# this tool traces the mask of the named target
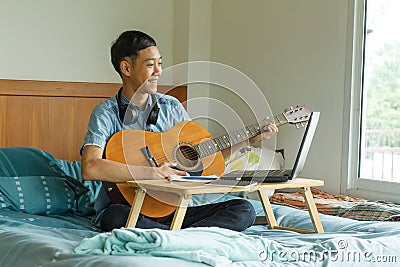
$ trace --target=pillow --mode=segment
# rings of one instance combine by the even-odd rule
[[[77,161],[57,160],[56,163],[61,169],[65,174],[76,179],[82,183],[85,187],[89,189],[88,192],[79,197],[77,201],[76,213],[83,215],[94,215],[96,212],[94,208],[94,204],[102,186],[102,181],[84,181],[81,176],[81,162]]]
[[[277,152],[271,149],[263,147],[257,147],[249,146],[239,150],[232,154],[230,158],[225,162],[226,166],[225,173],[227,173],[236,170],[246,170],[269,169],[275,169],[273,170],[281,169],[284,165],[283,149],[281,152]],[[230,193],[234,195],[240,196],[245,198],[259,200],[258,192],[239,192],[237,193]],[[273,190],[266,190],[269,197],[276,191]]]
[[[75,209],[77,199],[82,195],[88,191],[83,185],[76,180],[70,177],[45,176],[6,176],[0,177],[0,209],[11,209],[17,211],[22,211],[31,214],[37,214],[41,215],[46,214],[62,214],[68,211]]]
[[[23,147],[12,147],[10,148],[0,148],[0,177],[25,176],[39,176],[43,175],[48,176],[65,176],[65,173],[58,167],[56,163],[56,159],[50,154],[42,150],[37,149],[33,148]]]
[[[4,208],[27,212],[33,214],[61,214],[67,211],[81,212],[78,204],[89,190],[83,186],[79,179],[75,179],[68,175],[59,165],[59,160],[55,159],[51,154],[39,149],[23,147],[13,147],[11,148],[0,148],[0,209]]]

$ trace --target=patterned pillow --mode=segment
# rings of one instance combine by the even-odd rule
[[[12,177],[0,177],[0,209],[10,209],[18,211],[22,211],[31,214],[62,214],[68,211],[75,209],[77,199],[82,195],[88,191],[80,182],[68,176],[62,177],[58,176],[14,176]]]
[[[39,176],[43,175],[48,176],[56,176],[65,175],[65,173],[57,166],[56,162],[57,160],[50,154],[42,150],[37,149],[33,148],[23,147],[12,147],[8,148],[0,148],[0,177],[23,176]]]
[[[74,178],[82,183],[85,187],[89,189],[88,192],[79,197],[77,201],[77,207],[75,212],[81,215],[94,215],[96,211],[95,210],[94,205],[98,195],[102,186],[102,181],[95,181],[83,180],[81,176],[81,162],[77,161],[57,160],[56,162],[57,166],[61,168],[65,174],[69,176]]]
[[[9,148],[0,148],[0,209],[10,209],[27,212],[33,214],[61,214],[70,210],[76,212],[81,210],[77,202],[82,202],[84,194],[90,190],[85,188],[79,180],[72,177],[61,168],[57,159],[45,151],[33,148],[23,147],[13,147]]]

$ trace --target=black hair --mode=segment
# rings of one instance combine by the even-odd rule
[[[155,40],[150,36],[140,31],[130,30],[132,31],[126,31],[119,35],[119,36],[114,42],[111,47],[111,61],[115,70],[116,70],[122,78],[120,67],[120,62],[126,57],[130,57],[133,61],[138,55],[139,51],[151,46],[156,46]]]

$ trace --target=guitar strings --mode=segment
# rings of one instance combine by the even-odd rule
[[[185,156],[184,154],[185,159],[186,159],[190,161],[198,160],[203,157],[194,149],[190,149],[190,151],[186,151]],[[154,157],[154,158],[158,164],[165,162],[168,162],[173,159],[172,158],[170,159],[169,160],[167,156],[163,156],[159,157]],[[205,152],[209,155],[214,154],[222,150],[219,147],[217,151],[210,151],[213,153],[208,154],[210,152],[206,151]],[[198,144],[194,146],[197,147],[201,144],[199,144]],[[230,145],[226,148],[231,147],[233,147]],[[232,142],[228,144],[231,144],[235,142]],[[229,139],[232,140],[232,138]],[[212,149],[211,146],[210,149]],[[202,144],[204,143],[200,143]],[[215,142],[214,144],[216,144]],[[200,153],[201,155],[201,152]]]
[[[200,159],[201,157],[198,152],[194,149],[191,149],[184,152],[186,153],[182,153],[185,159],[189,160],[190,161],[196,160],[196,161]],[[213,146],[208,147],[212,153],[208,155],[214,154],[222,150],[219,146],[221,146],[219,144],[212,140],[217,140],[215,139],[220,138],[223,136],[219,137],[209,140],[214,142],[212,143],[218,146],[218,150],[217,151],[213,151]],[[163,156],[156,158],[155,156],[154,159],[155,159],[157,163],[163,162],[167,162],[169,157]],[[230,142],[226,143],[227,147],[223,149],[225,149],[232,146],[234,140],[232,137],[232,133],[226,135],[229,137],[229,141]],[[274,116],[274,119],[272,122],[276,123],[277,120],[275,118],[277,116]],[[244,140],[243,141],[247,140],[255,135],[252,134],[252,136],[248,137]],[[200,144],[198,144],[194,146],[198,148]],[[207,155],[208,153],[207,148],[205,148],[206,152]],[[265,119],[261,120],[264,121],[268,121]],[[257,125],[258,124],[254,124],[253,126]],[[203,151],[200,151],[200,155],[201,153]],[[204,144],[205,143],[200,143],[202,144]]]
[[[189,161],[198,161],[201,157],[202,159],[201,153],[198,153],[195,149],[192,149],[185,151],[187,153],[182,153],[183,158]],[[159,157],[154,157],[157,163],[169,162],[169,161],[173,159],[171,157],[169,160],[167,156],[163,156]],[[221,149],[216,150],[218,151],[211,151],[211,153],[208,152],[210,151],[205,151],[206,154],[211,155],[221,151]],[[195,147],[198,147],[198,145],[195,145]],[[227,149],[229,147],[228,145]]]
[[[181,154],[185,157],[184,158],[190,161],[196,160],[196,161],[203,157],[200,155],[202,152],[209,155],[214,154],[224,149],[231,147],[236,144],[237,144],[232,137],[231,138],[232,134],[228,134],[229,140],[229,142],[225,144],[227,147],[221,149],[219,144],[212,140],[218,139],[216,138],[220,138],[223,136],[215,138],[207,142],[213,141],[213,144],[218,146],[218,150],[217,151],[213,151],[213,146],[208,146],[208,149],[203,147],[203,151],[198,152],[195,148],[191,149],[189,149],[183,153]],[[167,162],[169,157],[163,156],[156,158],[155,156],[154,159],[155,159],[157,163],[163,162]],[[201,143],[193,146],[198,148],[200,144],[204,144],[206,143]],[[243,141],[247,140],[252,137],[253,137],[253,135],[250,137],[247,136],[245,140],[243,140]],[[225,145],[223,144],[222,144],[221,142],[222,146]],[[209,151],[206,150],[210,149]]]
[[[198,152],[197,151],[194,147],[199,147],[200,144],[198,144],[193,146],[193,149],[189,149],[183,153],[181,154],[188,160],[193,160],[195,157],[195,160],[197,160],[201,158],[201,155],[200,155],[202,151]],[[154,158],[157,162],[158,163],[163,162],[167,162],[169,157],[163,156],[159,157],[154,157]],[[217,151],[211,151],[213,152],[209,155],[216,153],[222,149],[218,149]],[[204,151],[207,153],[208,153],[208,151]]]

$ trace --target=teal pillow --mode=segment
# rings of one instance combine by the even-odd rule
[[[8,148],[0,148],[0,177],[25,176],[42,176],[40,175],[49,176],[62,176],[66,174],[59,168],[57,164],[57,160],[50,154],[42,150],[37,149],[33,148],[23,147],[12,147]]]
[[[72,211],[76,209],[77,199],[88,191],[79,181],[67,176],[62,177],[58,176],[11,176],[0,177],[0,209],[10,209],[25,212],[31,214],[62,214],[68,211]]]
[[[24,147],[12,147],[10,148],[0,148],[0,209],[4,208],[23,211],[28,213],[37,214],[61,214],[67,211],[72,211],[81,214],[88,214],[93,213],[91,199],[88,198],[90,191],[81,182],[79,162],[67,162],[72,167],[66,172],[63,167],[62,161],[55,158],[49,153],[39,149]]]
[[[89,189],[88,192],[79,197],[77,201],[76,213],[83,215],[94,215],[96,211],[94,207],[95,201],[99,193],[102,186],[102,181],[92,181],[88,180],[84,181],[81,176],[81,162],[77,161],[57,160],[56,163],[62,170],[65,174],[76,179],[82,183],[85,187]]]

